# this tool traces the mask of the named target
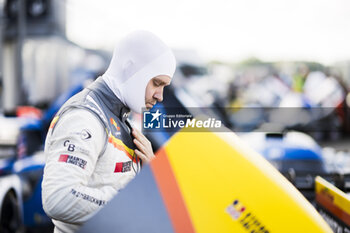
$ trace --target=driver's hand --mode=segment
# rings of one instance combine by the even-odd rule
[[[138,129],[134,128],[133,127],[132,133],[135,138],[133,141],[138,149],[135,149],[135,152],[137,156],[141,159],[144,164],[146,164],[148,163],[155,158],[155,156],[153,152],[151,143]]]

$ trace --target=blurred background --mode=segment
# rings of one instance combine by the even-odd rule
[[[137,29],[150,30],[161,38],[173,49],[177,59],[177,70],[171,87],[165,90],[164,107],[181,107],[190,112],[189,107],[208,108],[207,114],[212,114],[266,158],[312,201],[313,197],[313,177],[320,173],[336,177],[334,183],[343,190],[347,190],[346,181],[350,166],[350,42],[350,2],[346,0],[290,0],[286,1],[270,0],[237,0],[175,1],[169,2],[157,0],[142,1],[84,0],[0,0],[0,195],[0,232],[22,231],[33,232],[53,228],[41,207],[40,186],[44,161],[42,150],[47,129],[52,118],[62,104],[105,71],[111,58],[114,46],[125,34]],[[168,136],[161,140],[148,134],[157,150]]]

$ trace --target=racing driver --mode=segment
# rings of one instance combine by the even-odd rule
[[[170,48],[152,33],[145,31],[136,31],[126,36],[115,48],[111,62],[106,72],[88,87],[68,100],[57,113],[50,126],[45,143],[46,162],[42,186],[42,197],[43,207],[47,215],[51,217],[55,227],[54,232],[74,232],[100,209],[124,187],[140,170],[140,161],[145,164],[154,158],[151,144],[140,131],[131,127],[127,119],[130,110],[140,113],[143,107],[150,109],[157,102],[163,101],[163,87],[169,85],[173,76],[176,65],[175,58]]]

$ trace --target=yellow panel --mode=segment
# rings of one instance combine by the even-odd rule
[[[316,177],[315,182],[315,190],[316,194],[318,194],[322,192],[322,191],[327,193],[326,194],[330,196],[332,200],[332,203],[343,211],[350,215],[350,196],[345,193],[333,185],[322,178],[320,177]]]
[[[332,232],[322,218],[306,199],[271,165],[261,156],[249,148],[233,133],[193,132],[179,132],[169,141],[165,148],[194,225],[196,232],[252,232],[253,229],[257,232],[297,233],[306,232]]]

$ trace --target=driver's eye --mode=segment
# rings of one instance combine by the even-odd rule
[[[160,87],[160,83],[156,81],[152,82],[154,83],[154,85],[158,87],[159,85]]]

